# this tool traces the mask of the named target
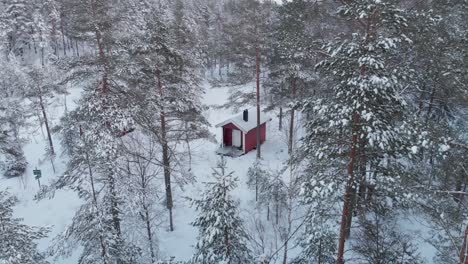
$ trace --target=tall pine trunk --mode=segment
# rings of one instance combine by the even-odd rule
[[[51,134],[48,117],[47,115],[43,98],[42,90],[39,83],[38,84],[38,92],[39,102],[44,121],[45,127],[46,125],[46,129],[49,145],[49,151],[51,162],[52,167],[53,169],[54,174],[55,172],[55,166],[53,161],[53,157],[55,154],[54,146]]]
[[[46,112],[45,105],[43,99],[42,90],[39,84],[38,87],[38,92],[39,102],[41,110],[46,128],[47,135],[49,144],[50,152],[51,156],[55,155],[54,145],[53,142],[49,125],[48,117]]]
[[[280,130],[281,132],[282,129],[283,109],[280,105],[279,119],[279,123],[278,130]]]
[[[354,171],[354,167],[356,160],[357,156],[358,138],[358,131],[357,126],[359,121],[359,117],[356,112],[353,116],[352,142],[350,154],[350,161],[347,168],[348,174],[348,179],[344,196],[344,201],[342,215],[340,230],[340,235],[338,249],[337,264],[344,264],[344,258],[345,244],[350,227],[348,224],[351,221],[347,218],[353,216],[349,214],[352,200],[352,194],[354,187],[354,177],[355,179]]]
[[[60,17],[60,28],[62,37],[63,51],[65,57],[67,55],[66,48],[67,50],[66,44],[64,31],[63,22],[63,15],[61,12]]]
[[[164,108],[165,107],[161,106],[160,120],[161,124],[161,136],[162,154],[162,158],[164,169],[165,190],[166,194],[166,206],[169,211],[169,219],[170,231],[174,231],[173,222],[173,214],[172,216],[173,203],[171,183],[171,172],[170,167],[169,148],[167,140],[165,114]],[[162,85],[160,76],[160,72],[158,69],[157,74],[157,80],[159,92],[161,99],[163,98],[164,94],[163,86]]]
[[[85,152],[85,157],[88,169],[89,178],[91,186],[92,195],[92,199],[93,199],[92,203],[95,208],[96,212],[96,214],[100,214],[101,210],[99,210],[98,203],[97,194],[94,182],[94,178],[89,156],[88,152]],[[107,251],[102,232],[100,232],[99,237],[100,244],[101,248],[101,255],[104,264],[108,264],[109,263],[107,257]],[[80,137],[83,137],[83,130],[81,126],[79,127]],[[86,143],[83,139],[83,142],[86,146]],[[100,218],[99,215],[98,218]]]
[[[257,42],[256,53],[256,92],[257,122],[256,136],[257,152],[257,159],[261,159],[261,146],[260,125],[260,51]]]
[[[116,186],[115,177],[114,173],[112,172],[112,168],[110,168],[107,177],[107,182],[109,190],[110,198],[110,203],[111,207],[110,210],[111,218],[114,230],[117,236],[117,240],[122,241],[121,230],[121,225],[120,212],[118,206],[118,202]],[[99,62],[103,68],[103,72],[101,84],[101,95],[103,100],[103,104],[106,104],[105,98],[108,92],[108,85],[109,65],[108,60],[106,54],[101,32],[96,24],[94,32],[98,51]],[[108,128],[110,127],[110,121],[106,120],[104,125]],[[117,264],[122,263],[121,259],[117,259]],[[94,18],[98,17],[97,13],[93,13]],[[114,162],[108,159],[109,163]],[[95,11],[96,10],[93,6],[92,10]],[[104,109],[106,109],[106,105],[104,105]],[[121,252],[117,252],[118,255]]]
[[[289,137],[288,144],[288,154],[291,154],[293,150],[293,146],[294,138],[293,140],[294,128],[294,123],[295,111],[294,107],[291,108],[290,119]],[[296,79],[294,76],[292,79],[292,100],[294,100],[296,95]]]
[[[462,247],[460,253],[460,264],[468,264],[468,225],[465,230],[464,237],[464,241],[462,245]]]

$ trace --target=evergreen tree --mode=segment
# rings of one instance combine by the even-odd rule
[[[137,106],[134,116],[136,123],[150,136],[160,143],[162,148],[161,159],[161,164],[164,170],[164,185],[166,189],[166,206],[169,212],[169,227],[171,231],[174,229],[172,216],[173,200],[172,187],[176,162],[186,155],[185,152],[180,154],[175,146],[180,143],[186,141],[188,148],[190,142],[197,139],[212,137],[207,128],[208,123],[202,115],[203,107],[200,100],[203,90],[199,85],[201,70],[198,63],[198,56],[192,52],[193,43],[185,43],[188,39],[178,39],[174,37],[187,30],[181,13],[181,21],[177,22],[171,26],[166,7],[149,7],[153,12],[143,14],[143,22],[137,30],[141,33],[134,39],[130,39],[125,45],[128,49],[129,58],[125,73],[128,78],[128,83],[137,87],[136,92],[132,93],[132,98]],[[181,174],[181,182],[189,181],[191,176]],[[178,163],[179,171],[183,172],[185,169],[182,163]]]
[[[262,168],[262,166],[259,160],[257,160],[253,165],[253,166],[248,169],[247,176],[248,180],[247,181],[247,185],[251,188],[255,190],[255,201],[259,201],[259,197],[268,187],[267,188],[269,181],[270,176],[268,172]]]
[[[26,48],[29,47],[30,49],[32,35],[33,23],[32,19],[33,11],[36,7],[35,1],[17,0],[9,0],[4,3],[5,7],[4,11],[5,13],[3,17],[7,23],[6,27],[7,43],[8,48],[7,51],[22,56],[24,53]]]
[[[66,174],[59,177],[48,186],[44,187],[38,198],[46,198],[47,194],[63,188],[70,189],[77,193],[84,203],[76,213],[71,224],[67,227],[67,231],[57,237],[52,252],[57,256],[69,256],[79,244],[84,248],[80,257],[80,263],[135,263],[139,258],[140,250],[127,240],[127,236],[122,232],[122,210],[124,182],[120,177],[124,172],[118,168],[124,161],[121,147],[118,143],[118,135],[130,123],[126,118],[126,113],[121,111],[117,101],[104,101],[96,95],[101,92],[95,90],[93,85],[90,90],[85,91],[78,107],[67,115],[62,124],[65,136],[71,139],[67,151],[70,155]]]
[[[191,224],[199,229],[198,241],[195,247],[195,253],[192,260],[196,263],[229,263],[236,264],[252,262],[251,254],[247,244],[248,237],[243,228],[243,224],[238,212],[237,206],[230,193],[237,185],[237,178],[233,177],[233,172],[226,172],[226,161],[222,158],[218,163],[217,167],[213,169],[213,176],[216,182],[207,183],[207,188],[204,192],[201,199],[192,201],[199,213],[198,218]]]
[[[15,218],[13,216],[13,207],[18,204],[19,200],[15,196],[11,195],[8,191],[0,190],[0,239],[1,243],[0,252],[0,263],[11,264],[21,264],[25,263],[38,264],[44,264],[48,263],[45,259],[44,254],[38,251],[37,245],[37,241],[46,237],[50,230],[44,227],[41,228],[28,226],[21,223],[23,219]]]
[[[417,248],[411,241],[413,240],[411,236],[402,232],[399,227],[392,213],[380,208],[373,208],[373,214],[369,214],[366,218],[361,218],[360,228],[356,235],[356,240],[352,243],[351,247],[358,255],[359,263],[380,264],[414,264],[423,263],[417,252]]]
[[[321,74],[333,80],[331,91],[335,95],[331,98],[323,98],[308,100],[305,109],[311,118],[307,125],[307,134],[304,147],[312,162],[315,181],[333,180],[336,186],[345,186],[345,190],[339,240],[337,263],[344,264],[344,252],[345,242],[348,237],[352,223],[353,211],[364,204],[365,199],[373,200],[377,189],[379,197],[404,197],[404,189],[412,179],[405,169],[403,160],[411,158],[410,150],[412,146],[410,138],[416,136],[410,116],[412,110],[407,105],[402,94],[408,70],[393,62],[406,43],[412,43],[402,31],[408,23],[402,11],[389,1],[360,0],[347,3],[338,9],[339,13],[357,25],[352,35],[348,37],[344,36],[330,43],[325,47],[328,57],[317,65]],[[389,202],[381,198],[380,202]],[[343,175],[347,176],[344,184]],[[310,195],[306,190],[305,195]]]
[[[0,160],[0,169],[6,177],[15,177],[23,175],[26,169],[27,163],[22,147],[24,140],[19,130],[27,126],[27,122],[26,118],[28,114],[28,109],[23,105],[26,88],[25,77],[18,62],[14,57],[11,57],[9,62],[0,57],[0,62],[5,66],[0,73],[0,91],[1,95],[0,100],[0,153],[2,154]]]

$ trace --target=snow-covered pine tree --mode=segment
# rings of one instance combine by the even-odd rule
[[[174,79],[172,85],[177,93],[173,97],[179,99],[184,103],[188,101],[187,98],[182,98],[186,93],[190,93],[192,97],[188,105],[190,107],[197,107],[193,108],[179,109],[178,119],[182,124],[178,126],[187,147],[189,170],[191,172],[192,160],[192,153],[190,145],[193,140],[197,139],[210,137],[207,127],[208,123],[201,113],[202,105],[200,101],[201,97],[200,95],[204,94],[204,90],[200,86],[201,78],[205,71],[201,55],[201,40],[197,39],[194,15],[182,0],[177,0],[174,4],[172,13],[174,17],[169,29],[171,33],[175,38],[174,49],[178,52],[181,59],[177,63],[179,79]]]
[[[461,147],[468,142],[465,131],[468,130],[467,116],[468,100],[466,74],[468,67],[467,58],[468,28],[465,22],[468,18],[468,1],[448,1],[443,0],[434,2],[420,2],[411,13],[414,22],[410,24],[408,33],[414,44],[408,63],[414,66],[414,87],[412,95],[417,111],[415,111],[424,131],[421,136],[424,140],[421,148],[416,150],[420,160],[414,163],[415,168],[421,172],[419,179],[424,200],[420,205],[421,211],[431,222],[431,244],[438,249],[434,261],[438,263],[462,263],[459,257],[465,235],[467,214],[466,206],[467,196],[460,193],[466,192],[468,184],[468,172],[465,165],[468,153],[468,149]]]
[[[40,126],[45,125],[48,144],[46,155],[53,161],[55,154],[54,145],[52,137],[52,123],[48,116],[48,101],[57,95],[64,94],[65,92],[62,87],[58,85],[60,71],[52,65],[39,66],[35,65],[24,67],[24,71],[27,75],[27,88],[26,97],[33,102],[34,108],[37,112]]]
[[[126,200],[122,207],[124,221],[129,221],[123,228],[134,234],[133,235],[136,245],[140,247],[142,255],[141,260],[144,263],[155,263],[160,257],[158,244],[159,236],[158,229],[163,221],[162,215],[164,208],[159,205],[163,203],[164,186],[161,186],[159,178],[163,169],[159,166],[161,147],[158,141],[153,138],[142,135],[138,130],[126,136],[124,143],[125,155],[125,163],[120,166],[127,176],[123,180],[124,183],[123,196]]]
[[[243,222],[240,218],[236,203],[230,193],[237,185],[237,179],[233,174],[235,172],[227,172],[227,164],[223,157],[221,158],[212,174],[215,182],[210,182],[206,184],[206,189],[199,200],[193,200],[193,203],[199,213],[192,225],[198,228],[199,231],[198,240],[195,246],[195,252],[193,258],[193,263],[224,263],[229,264],[252,263],[253,260],[249,249],[247,245],[248,237],[243,228]]]
[[[24,128],[27,124],[26,120],[27,114],[27,109],[23,106],[26,85],[24,81],[25,77],[21,71],[21,67],[17,60],[12,56],[8,62],[2,57],[0,63],[5,66],[0,73],[0,95],[0,154],[0,169],[5,177],[15,177],[23,175],[26,169],[27,163],[22,147],[24,138],[21,137],[20,129]]]
[[[7,45],[7,52],[12,52],[16,55],[23,56],[26,49],[31,49],[33,22],[32,20],[33,16],[33,12],[37,7],[36,1],[16,0],[3,1],[4,9],[1,11],[5,12],[2,16],[6,25]]]
[[[306,102],[304,110],[308,112],[311,119],[307,125],[307,135],[304,142],[304,148],[312,162],[311,171],[315,182],[329,182],[336,187],[345,188],[344,201],[342,213],[337,260],[338,264],[344,263],[345,242],[349,235],[352,224],[352,217],[357,208],[364,205],[364,201],[380,197],[398,198],[400,202],[404,200],[404,188],[412,180],[405,171],[403,161],[410,156],[410,142],[406,140],[416,134],[409,123],[411,110],[407,105],[403,95],[407,70],[394,62],[398,57],[403,45],[411,42],[401,29],[407,27],[407,21],[401,9],[397,8],[392,1],[359,0],[345,2],[338,10],[341,15],[355,25],[352,36],[343,35],[324,47],[329,56],[318,65],[321,74],[334,81],[331,89],[335,97],[330,98],[312,98]],[[313,192],[305,190],[304,194],[308,196]],[[384,198],[378,202],[388,203]]]
[[[84,203],[75,214],[71,223],[64,232],[57,237],[52,248],[52,253],[58,257],[63,256],[69,256],[79,245],[83,247],[80,257],[80,263],[138,263],[140,250],[127,240],[127,235],[122,230],[122,205],[124,201],[121,196],[123,193],[125,180],[120,179],[124,173],[119,166],[124,163],[123,154],[117,136],[130,123],[126,117],[126,112],[122,112],[117,101],[104,101],[98,95],[101,91],[96,91],[93,85],[85,91],[76,109],[70,112],[62,122],[63,132],[70,140],[67,146],[67,151],[70,155],[67,167],[67,173],[53,181],[50,186],[44,188],[38,198],[45,198],[47,193],[53,194],[58,189],[70,189],[77,193]]]
[[[385,208],[381,208],[377,205],[376,207],[372,208],[370,213],[364,218],[360,219],[359,228],[356,235],[356,239],[352,241],[351,248],[357,254],[356,258],[359,259],[359,263],[368,264],[420,264],[424,263],[420,257],[416,246],[412,241],[412,237],[402,231],[394,214]]]
[[[217,56],[222,53],[220,49],[224,47],[220,42],[223,24],[221,22],[221,1],[205,0],[195,0],[192,4],[194,18],[196,22],[197,32],[197,37],[200,42],[200,50],[204,65],[206,69],[210,70],[212,78],[214,73],[214,69],[216,66],[216,60],[221,56]]]
[[[22,223],[22,219],[13,217],[13,207],[19,203],[18,198],[9,193],[8,190],[0,190],[0,239],[1,243],[0,250],[0,263],[11,264],[21,264],[25,263],[38,264],[47,264],[44,254],[39,251],[37,247],[37,241],[46,237],[50,230],[46,227],[33,227],[23,224]]]
[[[266,188],[268,188],[270,177],[270,175],[263,167],[260,160],[256,160],[253,165],[253,166],[248,169],[247,174],[247,184],[250,188],[255,190],[255,201],[259,201],[259,196],[264,192]]]
[[[137,88],[132,93],[132,98],[137,106],[134,117],[138,125],[150,136],[160,143],[162,148],[161,159],[161,165],[164,170],[164,185],[166,189],[166,205],[169,212],[169,230],[174,230],[172,215],[173,201],[172,185],[175,177],[179,177],[178,182],[183,183],[191,180],[191,176],[183,172],[187,170],[180,161],[187,152],[181,153],[175,146],[183,142],[188,143],[199,138],[209,138],[211,135],[207,129],[208,123],[202,114],[203,108],[200,100],[203,90],[199,85],[201,70],[197,54],[193,46],[182,39],[178,42],[176,36],[182,34],[177,30],[187,31],[186,25],[181,17],[180,25],[171,23],[169,11],[166,6],[149,6],[145,9],[151,11],[142,13],[142,21],[134,31],[139,33],[124,44],[128,50],[130,58],[125,71],[129,83]],[[174,173],[174,166],[178,166],[179,175]],[[177,34],[173,34],[174,29]]]
[[[277,8],[278,17],[270,37],[272,53],[268,60],[269,77],[267,83],[269,87],[270,103],[271,107],[279,107],[280,113],[280,122],[279,126],[281,131],[282,125],[283,108],[287,107],[291,105],[290,111],[289,146],[289,152],[292,152],[292,147],[295,110],[295,104],[299,98],[306,96],[303,92],[312,92],[312,89],[308,90],[304,89],[306,85],[311,85],[311,82],[316,79],[313,69],[314,59],[315,54],[311,51],[315,44],[315,39],[311,33],[309,25],[312,15],[316,12],[314,3],[310,1],[300,0],[286,2]]]
[[[82,97],[75,109],[65,116],[61,126],[67,141],[67,151],[70,155],[66,174],[55,180],[45,191],[54,191],[61,188],[68,188],[78,193],[85,203],[76,213],[71,224],[64,233],[57,237],[53,252],[57,255],[67,255],[79,245],[83,247],[80,258],[80,263],[138,263],[140,252],[129,240],[122,227],[122,203],[126,202],[121,198],[124,182],[121,178],[125,174],[119,167],[124,162],[122,148],[119,138],[126,134],[133,126],[131,101],[122,96],[129,86],[119,72],[124,66],[121,59],[126,57],[116,44],[121,36],[121,27],[125,18],[117,15],[125,10],[123,4],[110,1],[64,1],[62,7],[72,34],[83,41],[89,47],[89,51],[79,57],[62,59],[56,64],[69,72],[61,80],[63,84],[79,84],[84,86]]]

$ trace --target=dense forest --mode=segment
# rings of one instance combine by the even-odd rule
[[[287,264],[421,264],[425,263],[468,264],[468,0],[113,0],[0,0],[0,247],[0,264],[88,263],[117,264],[157,263],[212,264],[278,263]],[[234,113],[250,108],[250,117],[257,121],[256,150],[239,158],[213,154],[220,143],[208,113]],[[62,216],[56,207],[27,218],[23,212],[45,203],[64,204],[74,215]],[[36,225],[34,219],[51,214],[65,219],[63,229],[59,224]],[[260,144],[260,115],[270,115],[266,143]],[[39,185],[21,190],[34,171]],[[191,255],[181,252],[187,242]],[[27,192],[32,200],[25,205]],[[72,103],[67,97],[78,95]]]

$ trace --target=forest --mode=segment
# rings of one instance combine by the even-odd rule
[[[0,203],[0,264],[435,264],[468,264],[468,0],[0,0]]]

